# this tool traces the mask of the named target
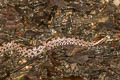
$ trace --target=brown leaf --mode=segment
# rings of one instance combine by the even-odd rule
[[[120,39],[120,34],[116,34],[113,36],[117,39]]]

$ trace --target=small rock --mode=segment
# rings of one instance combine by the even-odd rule
[[[120,0],[114,0],[113,3],[117,6],[119,6],[120,4]]]

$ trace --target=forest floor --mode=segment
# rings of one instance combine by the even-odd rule
[[[33,59],[26,59],[28,63],[23,64],[23,63],[18,64],[20,58],[14,56],[9,53],[4,54],[0,54],[0,80],[8,80],[20,77],[24,78],[19,80],[120,80],[120,4],[120,0],[0,0],[0,45],[14,40],[18,43],[22,44],[26,47],[33,47],[41,45],[53,39],[58,37],[63,38],[63,37],[72,38],[82,39],[86,41],[98,41],[106,36],[110,37],[104,42],[96,46],[85,49],[81,47],[77,46],[61,46],[52,50],[48,51],[44,59],[37,58]],[[24,59],[21,60],[24,62]]]

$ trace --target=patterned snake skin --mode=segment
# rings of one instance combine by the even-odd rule
[[[100,40],[95,42],[96,41],[90,42],[88,42],[83,40],[72,38],[59,38],[49,41],[45,44],[41,45],[37,47],[33,47],[32,49],[28,49],[25,47],[21,47],[21,44],[18,44],[14,42],[16,41],[12,41],[7,43],[3,43],[1,47],[0,48],[0,53],[3,53],[10,50],[16,50],[17,52],[18,53],[22,55],[20,56],[28,57],[32,57],[37,56],[44,52],[44,50],[50,50],[55,48],[56,47],[60,46],[73,45],[84,47],[89,47],[94,46],[100,43],[105,41],[107,38],[108,37],[105,37]]]

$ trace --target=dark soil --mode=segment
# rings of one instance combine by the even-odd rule
[[[16,57],[16,54],[12,55],[8,53],[0,54],[0,80],[7,80],[14,79],[18,77],[27,78],[23,80],[120,80],[120,5],[118,6],[113,3],[113,0],[0,0],[0,44],[9,42],[14,40],[18,43],[25,45],[27,47],[33,47],[41,45],[48,41],[58,37],[66,37],[82,39],[86,41],[96,41],[106,36],[110,37],[103,43],[99,45],[85,49],[81,47],[75,46],[62,46],[50,51],[46,53],[45,57],[42,59],[38,57],[31,59],[25,59],[28,62],[24,63],[24,58],[22,58],[19,56]],[[18,61],[22,61],[21,63]]]

